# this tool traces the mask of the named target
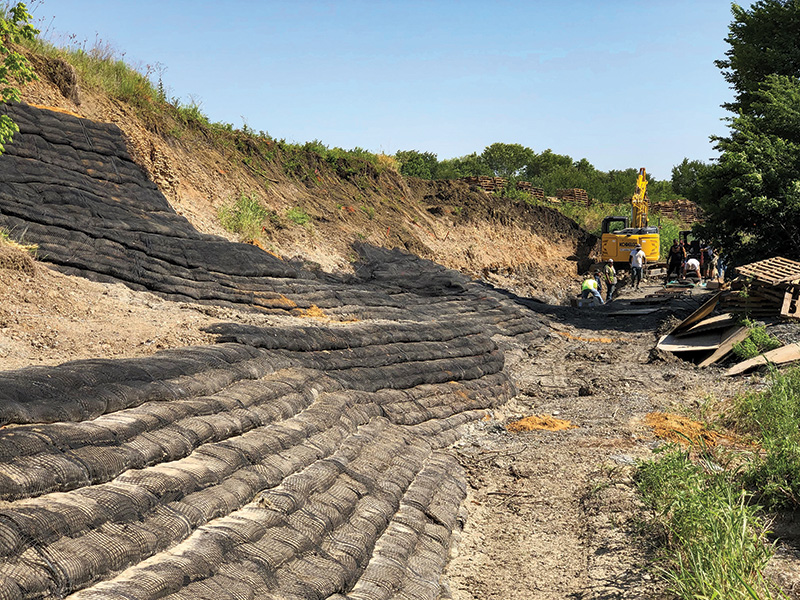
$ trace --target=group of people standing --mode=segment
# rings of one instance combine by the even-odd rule
[[[591,295],[602,304],[612,300],[617,283],[617,277],[613,259],[609,259],[603,267],[602,271],[596,271],[594,277],[586,279],[582,285],[582,298],[587,298]],[[602,295],[603,284],[605,284],[606,290],[606,297],[604,302]]]
[[[710,245],[701,245],[696,242],[688,246],[683,242],[674,239],[667,256],[667,272],[664,283],[668,284],[673,273],[678,277],[686,278],[687,273],[694,274],[699,281],[709,280],[715,278],[720,278],[724,272],[724,266],[720,258]]]
[[[724,277],[724,266],[720,258],[710,245],[702,245],[697,242],[688,245],[675,239],[669,251],[667,258],[667,272],[664,284],[669,283],[672,274],[682,278],[686,277],[686,273],[693,273],[700,281]],[[594,297],[601,305],[612,300],[617,284],[617,276],[613,259],[608,259],[601,270],[595,271],[594,276],[584,280],[581,289],[581,298]],[[641,245],[637,245],[630,253],[631,282],[633,289],[638,290],[641,284],[643,271],[646,261],[646,257]],[[603,285],[606,290],[606,296],[604,301],[602,295]]]

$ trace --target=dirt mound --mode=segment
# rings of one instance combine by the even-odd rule
[[[36,271],[36,264],[25,249],[12,244],[0,241],[0,269],[5,269],[15,271],[20,271],[29,275],[34,275]]]

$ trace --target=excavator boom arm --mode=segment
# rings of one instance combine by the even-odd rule
[[[637,177],[636,188],[631,200],[632,205],[631,222],[631,226],[635,228],[642,228],[648,226],[648,218],[649,202],[646,191],[647,185],[646,173],[645,168],[641,168]]]

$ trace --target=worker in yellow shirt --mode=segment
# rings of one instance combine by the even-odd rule
[[[588,298],[592,296],[597,300],[598,300],[600,304],[605,304],[600,293],[598,290],[598,286],[597,282],[594,277],[590,277],[583,281],[581,290],[581,298]]]

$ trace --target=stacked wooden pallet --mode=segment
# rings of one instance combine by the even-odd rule
[[[692,224],[703,220],[703,211],[697,204],[687,199],[675,199],[654,204],[654,212],[658,213],[662,216],[672,219],[679,220],[687,224]]]
[[[477,186],[488,192],[491,192],[503,189],[507,184],[507,179],[501,177],[479,176],[462,177],[460,180],[468,184]]]
[[[556,189],[556,197],[563,201],[590,206],[590,199],[586,190],[575,188],[568,189]]]
[[[775,257],[738,267],[739,277],[731,284],[731,289],[720,298],[721,307],[728,312],[753,316],[782,316],[792,318],[800,318],[800,263],[780,257]]]
[[[518,181],[516,185],[518,190],[525,192],[540,200],[545,200],[545,195],[543,188],[533,187],[532,183],[527,181]]]

